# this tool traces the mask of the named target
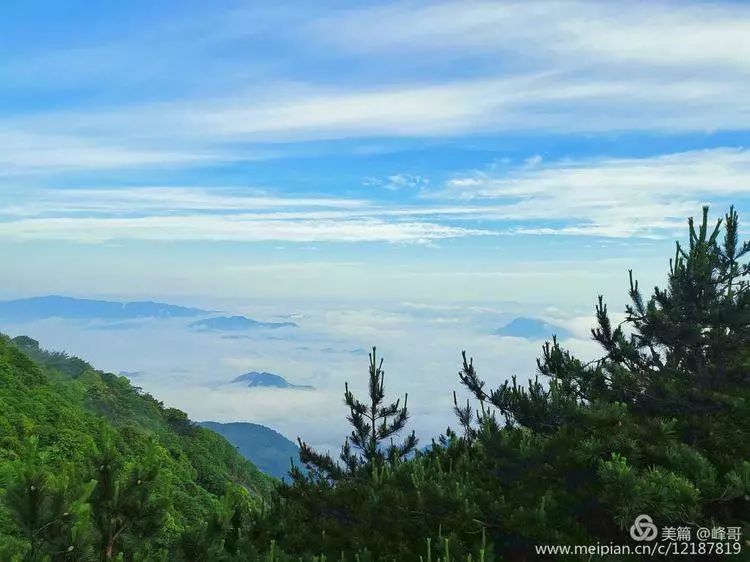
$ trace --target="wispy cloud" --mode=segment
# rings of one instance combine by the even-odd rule
[[[748,82],[750,78],[750,7],[743,3],[708,5],[702,3],[544,2],[448,2],[421,4],[395,1],[382,6],[341,10],[314,10],[293,17],[292,10],[203,10],[200,20],[212,26],[184,21],[125,36],[116,46],[100,44],[90,37],[85,45],[61,54],[28,55],[28,64],[41,70],[34,75],[69,75],[99,93],[92,107],[62,103],[17,115],[5,113],[0,121],[0,166],[8,173],[193,165],[278,157],[285,148],[259,148],[261,144],[381,137],[451,137],[481,133],[533,131],[566,133],[628,131],[682,132],[750,129]],[[102,73],[118,73],[107,57],[131,58],[120,80],[101,78]],[[252,42],[266,40],[296,54],[292,61]],[[18,67],[25,58],[22,52],[6,75],[9,84],[23,85]],[[130,81],[138,94],[126,98],[106,86]],[[177,61],[187,60],[203,85],[188,80]],[[219,22],[227,22],[227,33],[209,32]],[[332,67],[350,70],[345,81]],[[284,34],[271,33],[283,22]],[[230,16],[244,25],[228,25]]]
[[[3,237],[27,240],[70,240],[82,242],[98,242],[117,240],[187,241],[202,240],[222,241],[283,242],[366,242],[421,243],[442,239],[466,236],[489,235],[490,231],[449,226],[425,222],[390,222],[376,219],[364,220],[272,220],[238,214],[234,215],[207,215],[155,216],[132,218],[75,218],[65,217],[28,219],[0,222],[0,233]]]
[[[4,174],[163,166],[192,166],[210,163],[249,161],[284,156],[281,148],[260,147],[259,143],[282,143],[376,137],[445,137],[496,132],[544,131],[556,132],[685,131],[750,128],[750,106],[746,105],[747,79],[717,82],[709,77],[680,80],[560,76],[550,74],[475,81],[461,81],[436,85],[412,85],[360,91],[331,91],[300,96],[279,91],[279,101],[230,100],[193,102],[189,108],[177,103],[157,112],[149,106],[118,108],[110,115],[88,116],[92,123],[72,136],[64,132],[86,118],[76,112],[48,115],[43,124],[14,122],[15,127],[25,127],[29,132],[0,134],[1,162]]]
[[[74,170],[91,169],[97,170],[108,169],[119,169],[146,166],[186,166],[226,160],[229,156],[204,148],[170,148],[165,145],[154,147],[137,146],[136,143],[117,142],[115,130],[111,135],[94,136],[66,134],[62,129],[56,132],[23,132],[5,129],[0,122],[0,175],[22,175],[42,172],[49,173],[57,173]]]
[[[456,175],[435,188],[405,173],[378,180],[383,187],[387,182],[421,188],[404,201],[384,203],[366,199],[323,196],[279,196],[254,187],[242,189],[185,187],[31,190],[13,197],[3,209],[0,233],[10,238],[76,240],[89,242],[122,239],[161,240],[221,240],[298,242],[424,242],[438,239],[495,234],[540,234],[659,238],[675,236],[683,229],[685,217],[695,214],[704,203],[733,201],[742,205],[750,193],[750,150],[739,148],[717,148],[638,158],[594,158],[555,160],[528,159],[514,168],[508,165]]]
[[[566,74],[558,69],[507,76],[464,80],[448,79],[430,83],[350,87],[269,85],[275,95],[270,100],[268,94],[165,104],[122,107],[83,115],[77,112],[45,115],[42,127],[54,135],[54,128],[78,130],[81,136],[148,140],[153,146],[168,140],[175,146],[214,146],[221,142],[286,142],[384,136],[408,137],[454,135],[496,131],[543,130],[566,132],[583,131],[671,130],[676,131],[743,128],[750,125],[750,107],[745,103],[747,79],[739,75],[719,81],[711,75],[677,78],[666,76],[628,76],[585,74]],[[226,158],[244,158],[238,153],[229,153]],[[35,120],[26,124],[33,129],[39,122]]]
[[[486,219],[528,221],[525,225],[514,228],[513,232],[525,234],[561,234],[617,237],[640,236],[653,237],[671,236],[684,225],[685,217],[696,213],[701,204],[728,198],[743,200],[750,194],[750,150],[725,148],[687,152],[644,158],[599,158],[577,161],[561,161],[522,167],[502,174],[479,171],[451,179],[437,197],[476,203],[481,201],[488,205],[479,215]],[[539,222],[552,222],[557,224],[546,225]]]
[[[375,7],[344,10],[313,21],[308,25],[308,33],[318,41],[354,52],[371,54],[436,53],[450,57],[487,53],[498,55],[495,62],[508,63],[510,59],[549,63],[554,66],[567,68],[615,61],[634,66],[686,68],[699,66],[750,72],[749,7],[743,3],[647,2],[642,3],[544,0],[536,2],[511,1],[507,2],[453,1],[426,3],[392,2]]]
[[[7,202],[0,211],[0,232],[10,238],[25,240],[67,240],[90,243],[117,240],[146,240],[179,241],[196,240],[306,243],[311,242],[359,242],[420,243],[449,238],[494,234],[486,229],[450,224],[443,219],[461,217],[469,210],[452,207],[385,207],[368,200],[325,196],[281,196],[269,193],[259,188],[160,187],[126,187],[103,189],[38,189],[16,190],[4,194]]]
[[[83,216],[94,214],[117,215],[124,214],[133,215],[184,214],[192,212],[209,212],[213,213],[258,211],[270,219],[272,212],[291,212],[297,210],[325,209],[332,210],[329,218],[341,217],[334,210],[341,209],[360,209],[370,205],[368,201],[343,197],[281,196],[273,194],[263,189],[250,186],[239,188],[211,187],[154,186],[150,187],[119,187],[87,189],[34,189],[18,190],[0,212],[0,216],[31,217],[51,214],[55,216]],[[306,216],[303,211],[300,217]]]
[[[70,67],[69,80],[92,89],[91,97],[64,96],[17,111],[0,106],[0,175],[5,176],[2,231],[15,238],[80,240],[143,239],[296,241],[420,241],[495,233],[594,235],[612,237],[668,235],[704,201],[747,196],[748,151],[728,148],[640,158],[582,158],[561,162],[558,155],[533,156],[515,170],[462,173],[443,185],[440,173],[404,166],[367,170],[365,183],[395,192],[338,197],[334,193],[362,193],[361,186],[328,188],[322,175],[305,178],[305,196],[279,181],[273,193],[259,187],[235,189],[160,186],[153,168],[172,167],[183,173],[204,166],[209,186],[236,172],[237,162],[283,157],[296,146],[345,146],[352,156],[352,144],[322,141],[359,138],[384,146],[410,137],[467,148],[475,135],[547,133],[694,132],[750,129],[750,8],[746,4],[543,2],[392,2],[375,6],[296,11],[290,6],[266,10],[207,7],[172,22],[168,17],[125,29],[111,45],[85,33],[69,50],[25,49],[17,59],[28,60],[34,74],[51,76]],[[26,190],[16,178],[43,186],[48,178],[23,178],[24,174],[49,174],[49,185],[76,185],[67,173],[85,171],[112,189]],[[165,70],[182,58],[191,69],[207,69],[217,60],[233,71],[206,73],[205,86],[181,80],[189,73],[179,67],[174,84]],[[25,91],[23,64],[0,58],[0,75]],[[117,86],[132,85],[125,96],[109,87],[103,73],[118,73],[116,61],[130,57]],[[135,172],[158,187],[132,189],[122,171]]]
[[[410,174],[406,173],[399,173],[382,178],[372,177],[364,178],[363,185],[377,187],[393,191],[399,191],[403,189],[414,189],[421,190],[425,188],[429,185],[429,179],[421,175]]]

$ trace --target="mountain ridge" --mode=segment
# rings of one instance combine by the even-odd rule
[[[143,318],[184,318],[211,314],[215,311],[169,304],[155,301],[115,301],[79,298],[60,295],[47,295],[8,300],[0,302],[0,319],[21,322],[56,318],[86,320],[93,319],[117,320]]]
[[[289,327],[297,327],[297,324],[293,322],[262,322],[240,315],[235,315],[231,316],[218,316],[199,320],[190,324],[189,328],[198,331],[245,331],[262,328],[268,328],[273,329]]]
[[[299,460],[299,448],[295,443],[276,430],[267,426],[250,422],[231,422],[225,423],[209,421],[203,421],[198,424],[219,434],[232,444],[246,458],[266,474],[280,479],[288,477],[291,462],[301,468]]]

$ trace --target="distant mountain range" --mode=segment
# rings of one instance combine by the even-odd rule
[[[252,462],[264,473],[279,478],[287,478],[292,460],[299,467],[298,446],[293,442],[274,430],[262,425],[251,423],[223,423],[207,421],[199,424],[204,427],[212,430],[221,435],[237,448],[240,454]]]
[[[242,316],[220,316],[200,320],[195,322],[191,323],[189,327],[198,331],[245,331],[262,328],[271,328],[296,327],[297,324],[290,322],[261,322]]]
[[[523,338],[531,340],[544,339],[551,339],[552,335],[556,335],[560,339],[569,338],[571,335],[569,331],[561,327],[551,324],[539,319],[523,317],[517,317],[506,325],[495,332],[499,336]]]
[[[53,318],[73,320],[102,320],[93,327],[103,330],[118,330],[138,327],[138,323],[133,321],[140,319],[191,318],[213,315],[218,311],[167,304],[159,302],[147,301],[125,302],[85,299],[55,295],[50,295],[4,301],[0,302],[0,321],[11,322],[28,322]],[[215,316],[194,321],[188,326],[195,331],[219,331],[232,332],[249,331],[255,329],[271,329],[298,326],[292,322],[260,322],[244,316]]]
[[[265,372],[258,372],[254,371],[243,374],[237,377],[231,381],[232,384],[239,383],[246,383],[245,386],[252,388],[260,387],[269,388],[292,389],[313,390],[314,387],[307,385],[298,385],[290,383],[281,376],[273,373]]]
[[[143,318],[159,318],[192,317],[209,314],[214,311],[205,310],[149,301],[129,302],[121,302],[85,299],[54,295],[4,301],[0,303],[0,320],[19,322],[33,321],[51,318],[76,319],[94,319],[117,320]]]

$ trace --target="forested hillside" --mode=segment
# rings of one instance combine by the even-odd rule
[[[96,372],[80,361],[41,352],[31,340],[0,341],[2,418],[2,470],[6,483],[1,537],[6,559],[14,552],[18,560],[103,560],[280,561],[303,560],[393,561],[544,560],[535,548],[541,545],[633,545],[629,530],[638,516],[647,515],[659,529],[681,529],[694,538],[698,528],[724,529],[723,553],[747,554],[750,519],[750,269],[747,260],[750,244],[740,244],[738,215],[732,210],[720,221],[711,225],[707,208],[699,225],[691,221],[687,243],[679,245],[668,265],[666,286],[646,295],[630,271],[630,304],[621,323],[614,324],[603,297],[596,299],[594,338],[601,354],[592,360],[577,359],[554,339],[543,346],[534,377],[524,385],[513,379],[491,390],[480,376],[493,368],[465,355],[457,380],[473,398],[464,404],[455,399],[456,424],[424,451],[410,432],[407,400],[387,397],[382,362],[373,347],[369,364],[369,396],[356,396],[346,386],[342,414],[353,427],[337,458],[301,443],[300,456],[308,471],[293,470],[291,480],[274,490],[217,435],[191,426],[182,413],[163,409],[153,398],[142,396],[123,379]],[[606,560],[632,560],[638,557],[611,554]],[[669,552],[648,559],[671,559]],[[697,550],[683,559],[701,558]]]
[[[0,477],[11,486],[1,491],[6,501],[0,504],[0,560],[9,560],[13,551],[21,552],[35,541],[43,543],[59,532],[53,546],[39,546],[30,559],[42,559],[59,547],[59,541],[72,540],[73,528],[61,514],[69,510],[77,500],[98,492],[104,478],[97,464],[105,456],[111,464],[116,492],[107,501],[111,522],[101,525],[113,531],[112,555],[148,536],[149,542],[142,552],[155,552],[176,540],[186,529],[205,519],[221,497],[229,493],[244,493],[251,505],[259,505],[272,492],[273,482],[239,454],[222,436],[191,423],[184,412],[163,406],[160,402],[131,385],[126,378],[97,371],[83,360],[42,350],[36,341],[26,337],[11,339],[1,336],[0,347]],[[152,529],[133,529],[119,510],[135,509],[117,502],[129,502],[136,493],[128,487],[131,478],[147,483],[147,509],[155,518]],[[106,539],[92,533],[66,556],[74,556],[79,545],[82,555]],[[37,481],[37,496],[22,488]],[[99,482],[92,492],[84,483]],[[13,522],[24,521],[20,527]]]

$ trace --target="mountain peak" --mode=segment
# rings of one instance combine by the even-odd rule
[[[514,337],[523,338],[531,340],[542,339],[549,339],[554,335],[562,339],[570,337],[570,332],[563,328],[549,323],[541,319],[526,317],[517,317],[495,332],[496,335],[507,337]]]
[[[200,320],[190,324],[190,328],[200,331],[245,331],[260,328],[271,328],[296,327],[297,325],[292,322],[262,322],[243,316],[236,315],[232,316],[219,316]]]
[[[246,383],[246,387],[253,388],[261,387],[270,388],[293,389],[301,389],[312,390],[314,387],[307,385],[298,385],[290,383],[281,376],[273,373],[252,371],[239,376],[232,380],[231,383]]]

